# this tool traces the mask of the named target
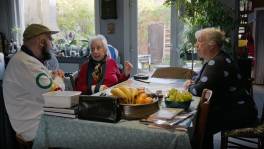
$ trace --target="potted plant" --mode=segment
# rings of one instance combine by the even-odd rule
[[[180,58],[182,58],[188,60],[197,59],[197,53],[193,51],[196,49],[194,49],[192,44],[189,42],[185,42],[181,48],[180,51]]]

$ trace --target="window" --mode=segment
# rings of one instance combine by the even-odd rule
[[[54,40],[53,42],[54,46],[54,53],[59,56],[70,57],[82,57],[88,53],[88,38],[95,34],[95,27],[94,0],[80,0],[76,1],[68,0],[22,0],[21,3],[23,7],[21,7],[21,14],[22,28],[24,28],[28,25],[34,23],[38,23],[43,24],[54,30],[59,30],[60,32],[53,36]]]
[[[188,68],[198,70],[201,66],[201,61],[197,59],[197,54],[196,50],[188,41],[186,36],[188,36],[187,31],[190,30],[187,25],[180,22],[178,15],[178,11],[175,7],[171,8],[172,7],[164,4],[165,0],[156,0],[142,1],[138,0],[138,64],[138,72],[145,72],[154,71],[158,67],[162,67],[175,66]]]
[[[145,72],[150,71],[154,67],[161,66],[161,65],[165,66],[170,64],[170,52],[171,48],[170,35],[170,18],[171,20],[170,11],[170,7],[163,6],[164,0],[152,0],[144,1],[138,0],[138,66],[139,72]]]

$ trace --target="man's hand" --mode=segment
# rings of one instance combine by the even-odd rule
[[[192,80],[188,80],[186,81],[185,81],[184,85],[184,89],[187,90],[188,90],[189,86],[193,85],[194,83],[194,81]]]
[[[130,62],[126,61],[124,63],[124,70],[125,76],[131,75],[129,74],[132,72],[133,66]]]
[[[58,76],[59,77],[64,78],[64,71],[59,69],[58,70],[52,71],[52,77],[54,78]]]

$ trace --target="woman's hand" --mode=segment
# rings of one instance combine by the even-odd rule
[[[104,90],[108,88],[106,85],[100,85],[100,90],[99,88],[100,91]]]
[[[188,90],[189,86],[193,85],[194,83],[194,81],[192,80],[188,80],[186,81],[185,81],[184,85],[184,89],[187,90]]]
[[[124,63],[124,70],[125,76],[131,75],[129,74],[132,72],[133,66],[130,62],[126,61]]]
[[[100,91],[102,91],[108,88],[106,85],[100,85],[99,90]],[[91,88],[93,94],[96,93],[95,90],[96,85],[92,85]]]

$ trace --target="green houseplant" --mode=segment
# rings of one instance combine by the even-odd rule
[[[163,4],[170,6],[174,5],[178,10],[183,10],[180,14],[180,18],[184,23],[187,29],[184,33],[185,39],[184,38],[184,43],[181,49],[181,51],[182,55],[186,54],[192,50],[194,49],[194,45],[196,41],[195,38],[195,33],[198,29],[206,27],[217,27],[224,31],[225,31],[227,39],[224,45],[224,49],[230,54],[231,54],[232,56],[233,52],[231,48],[231,33],[235,26],[234,14],[234,10],[231,9],[224,5],[218,0],[166,0]]]

